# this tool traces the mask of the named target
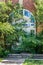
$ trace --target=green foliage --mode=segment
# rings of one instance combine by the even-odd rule
[[[26,61],[22,64],[25,65],[43,65],[43,60],[30,60],[29,59],[25,60]]]
[[[1,45],[0,48],[0,57],[4,57],[8,55],[9,51],[4,49]]]
[[[3,44],[0,42],[2,44],[2,46],[0,46],[0,56],[2,56],[5,55],[6,56],[8,54],[9,51],[8,50],[9,50],[9,48],[10,48],[10,51],[13,44],[16,44],[16,42],[20,42],[20,44],[18,48],[15,49],[20,52],[29,52],[29,53],[43,53],[43,40],[42,39],[43,39],[43,36],[42,35],[43,33],[39,35],[37,38],[36,37],[30,35],[24,31],[24,32],[22,28],[23,28],[23,25],[25,23],[25,21],[21,23],[17,23],[17,24],[15,23],[15,25],[13,26],[11,24],[13,20],[13,19],[16,21],[17,20],[19,19],[22,18],[22,14],[20,14],[21,13],[20,10],[22,10],[22,9],[19,4],[13,5],[12,2],[8,1],[7,3],[4,3],[2,2],[2,3],[0,3],[0,39],[2,37],[3,40],[4,42],[4,47],[2,47],[3,46]],[[42,15],[43,13],[42,10],[43,10],[42,4],[43,5],[42,2],[37,2],[36,8],[37,8],[37,11],[36,14],[38,15],[36,16],[38,21],[42,21],[43,20]],[[9,48],[7,47],[5,45],[7,45],[7,46],[10,45],[10,47]],[[20,38],[20,35],[22,39],[21,40],[18,39]],[[40,36],[42,37],[40,38]],[[3,36],[2,35],[3,34]],[[41,40],[40,40],[41,39]]]
[[[40,0],[35,0],[36,5],[35,3],[36,10],[35,14],[36,13],[35,17],[36,16],[37,21],[42,22],[43,22],[43,0],[38,1]]]
[[[4,2],[0,2],[0,32],[7,34],[7,33],[11,33],[15,30],[13,30],[13,26],[10,26],[12,25],[7,22],[7,17],[8,19],[10,12],[11,14],[11,9],[12,9],[11,5],[9,6],[5,3]],[[9,3],[8,2],[8,4],[9,4]],[[8,13],[9,13],[9,14],[8,15]]]
[[[7,51],[6,51],[7,49],[6,49],[5,45],[6,45],[6,42],[5,41],[6,41],[6,38],[5,37],[7,34],[13,34],[14,30],[16,29],[9,22],[7,19],[9,18],[9,15],[12,12],[12,4],[10,5],[9,3],[0,2],[0,32],[1,34],[0,34],[0,44],[2,44],[0,45],[1,47],[0,47],[0,57],[2,57],[8,54]],[[9,4],[9,5],[8,4]],[[1,45],[2,45],[2,46]],[[3,46],[3,47],[2,47]],[[5,49],[6,49],[6,50]]]
[[[3,54],[3,49],[0,45],[0,56],[4,55]]]
[[[21,48],[23,52],[32,53],[39,53],[39,54],[43,53],[43,40],[39,40],[41,39],[38,37],[37,38],[33,37],[23,37],[22,39]]]
[[[8,49],[9,46],[8,45],[10,45],[10,46],[14,44],[12,43],[16,43],[14,42],[18,41],[18,34],[20,34],[16,32],[18,31],[16,31],[14,26],[11,25],[11,24],[13,21],[13,19],[17,20],[17,19],[21,18],[22,15],[18,12],[23,9],[21,8],[20,8],[19,4],[13,5],[11,1],[6,2],[8,3],[0,2],[0,44],[3,45],[4,43],[4,48],[2,49]],[[8,53],[5,51],[4,54],[5,55]],[[1,38],[3,42],[2,44],[1,42]],[[6,44],[8,46],[7,48],[6,46]]]
[[[23,24],[26,22],[21,22],[23,23],[16,23],[16,26],[15,24],[17,38],[16,41],[18,42],[20,42],[20,44],[18,48],[17,46],[16,52],[19,53],[23,52],[32,53],[41,53],[39,54],[43,53],[43,37],[42,39],[43,35],[43,32],[40,33],[36,39],[36,36],[34,34],[32,35],[28,33],[27,33],[24,31],[23,31],[22,27],[23,29]],[[19,41],[19,37],[21,36],[21,40]],[[34,36],[33,37],[33,35],[34,35]]]
[[[3,2],[0,2],[0,22],[7,22],[7,18],[9,17],[7,13],[9,9],[7,5]]]
[[[12,33],[14,32],[14,27],[12,26],[10,26],[12,25],[7,22],[5,23],[1,23],[0,21],[0,31],[5,34]]]
[[[22,10],[22,7],[21,9],[19,4],[16,4],[14,8],[14,16],[15,14],[14,18],[21,18],[22,17],[20,13],[19,14],[20,10]]]
[[[21,7],[20,6],[18,3],[14,5],[12,11],[9,15],[9,19],[8,17],[9,22],[12,22],[13,20],[17,21],[18,19],[22,18],[23,15],[22,14],[20,11],[22,11],[23,8]]]

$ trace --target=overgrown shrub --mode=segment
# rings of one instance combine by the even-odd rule
[[[9,51],[4,49],[4,47],[3,49],[1,45],[0,48],[0,57],[6,57],[8,55]]]
[[[40,40],[34,37],[25,38],[24,36],[23,41],[21,45],[22,51],[30,53],[37,53],[42,54],[43,52],[43,41]]]

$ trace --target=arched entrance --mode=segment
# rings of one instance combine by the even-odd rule
[[[35,21],[34,15],[28,10],[27,9],[23,9],[23,16],[24,20],[26,20],[25,26],[27,27],[24,27],[24,30],[28,32],[33,31],[33,33],[36,33]]]
[[[22,10],[23,17],[22,17],[23,19],[20,19],[16,21],[13,25],[16,26],[17,25],[16,30],[19,34],[18,35],[16,34],[18,37],[17,41],[15,43],[16,43],[16,45],[14,44],[14,45],[12,45],[12,52],[19,53],[19,52],[25,51],[20,47],[22,43],[22,39],[23,37],[22,36],[25,35],[27,39],[27,37],[29,38],[29,33],[33,34],[34,33],[35,34],[36,31],[36,28],[35,28],[35,18],[34,18],[34,15],[28,10],[27,9],[24,9]],[[13,18],[14,12],[9,15],[12,15]],[[19,24],[18,26],[17,24]],[[22,35],[23,32],[23,35]],[[16,23],[16,25],[15,24]],[[19,12],[18,12],[19,13]],[[14,22],[14,21],[13,21]],[[25,21],[25,22],[24,22]],[[24,22],[24,23],[23,22]],[[23,24],[22,24],[23,23]],[[20,33],[19,32],[20,32]],[[25,33],[26,32],[26,33]]]

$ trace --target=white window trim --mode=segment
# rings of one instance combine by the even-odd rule
[[[22,7],[23,3],[23,0],[19,0],[19,3]]]

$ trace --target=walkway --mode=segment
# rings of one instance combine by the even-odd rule
[[[0,65],[22,65],[26,58],[22,57],[20,54],[10,54],[9,56],[0,63]]]
[[[26,59],[19,59],[15,58],[17,59],[11,59],[7,60],[9,59],[2,61],[4,62],[0,63],[0,65],[22,65],[25,60]]]
[[[43,53],[42,55],[40,54],[34,54],[36,55],[28,54],[9,54],[7,58],[6,59],[1,62],[3,63],[0,63],[0,65],[22,65],[25,60],[25,59],[30,58],[30,60],[43,60]]]

